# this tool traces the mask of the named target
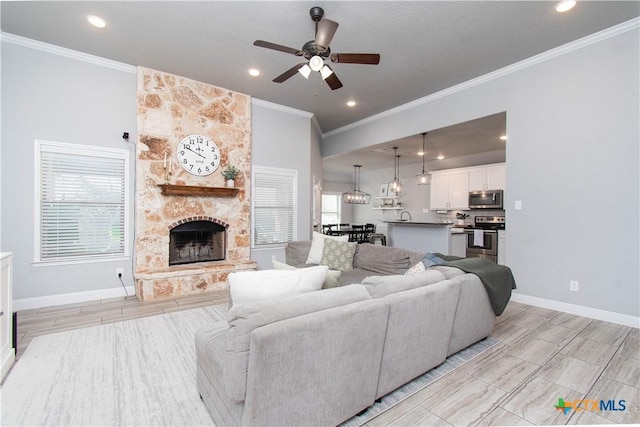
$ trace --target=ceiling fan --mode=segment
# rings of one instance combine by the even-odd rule
[[[300,50],[261,40],[256,40],[253,44],[258,47],[262,47],[304,57],[308,62],[299,63],[275,78],[272,82],[281,83],[293,76],[298,72],[308,79],[311,71],[320,72],[322,78],[332,90],[339,89],[343,85],[329,65],[325,64],[325,58],[330,58],[333,63],[342,63],[376,65],[380,63],[380,55],[369,53],[331,53],[330,44],[339,24],[329,19],[322,19],[325,11],[320,7],[314,7],[310,9],[311,19],[316,23],[315,39],[307,42]]]

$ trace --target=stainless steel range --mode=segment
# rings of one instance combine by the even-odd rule
[[[478,257],[485,258],[497,263],[498,257],[498,230],[505,230],[505,216],[476,216],[474,222],[474,228],[466,230],[467,236],[466,253],[466,257]]]

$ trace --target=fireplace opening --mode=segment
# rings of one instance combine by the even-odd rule
[[[194,221],[185,223],[179,225],[170,230],[169,253],[169,265],[173,265],[224,260],[226,256],[226,244],[227,238],[226,227],[211,221]]]

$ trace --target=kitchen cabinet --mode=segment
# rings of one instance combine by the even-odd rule
[[[430,210],[463,210],[468,209],[469,175],[468,170],[460,170],[453,169],[433,173],[432,177],[430,193]]]
[[[12,344],[13,321],[12,316],[12,257],[11,253],[2,253],[0,260],[0,381],[4,378],[13,364],[15,359],[15,353]]]
[[[505,190],[505,171],[506,169],[504,164],[497,164],[495,165],[490,165],[469,169],[469,191],[492,190]]]

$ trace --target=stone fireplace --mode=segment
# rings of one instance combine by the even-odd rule
[[[144,301],[227,289],[227,275],[235,271],[256,269],[257,263],[250,260],[251,113],[249,96],[170,74],[139,67],[137,75],[138,131],[136,167],[136,234],[134,274],[137,298]],[[219,147],[220,165],[217,170],[206,176],[193,175],[178,165],[176,152],[180,142],[188,135],[205,135]],[[235,181],[235,188],[227,189],[220,171],[228,165],[233,165],[242,171]]]

